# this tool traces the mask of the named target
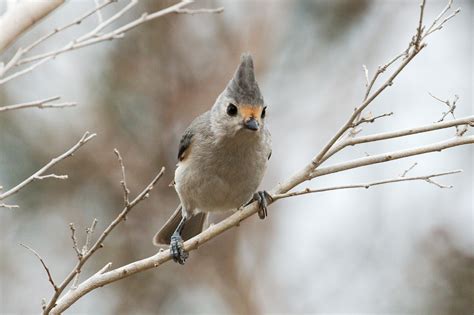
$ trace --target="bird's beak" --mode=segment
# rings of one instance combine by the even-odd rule
[[[257,131],[259,128],[259,124],[257,120],[253,117],[252,117],[245,119],[244,124],[245,128],[255,131]]]

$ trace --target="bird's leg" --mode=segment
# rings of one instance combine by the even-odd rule
[[[185,260],[187,259],[189,255],[188,253],[184,251],[183,242],[183,240],[181,236],[181,233],[183,229],[187,219],[185,216],[183,216],[174,233],[172,234],[170,242],[170,250],[174,261],[179,263],[180,264],[184,264]]]
[[[244,206],[246,206],[255,201],[257,201],[259,205],[259,209],[258,214],[260,219],[263,219],[268,216],[267,208],[269,199],[271,202],[272,198],[271,195],[266,191],[259,191],[254,194],[252,199]]]

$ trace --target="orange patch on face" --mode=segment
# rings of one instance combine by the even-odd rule
[[[260,121],[261,115],[263,108],[262,106],[256,106],[244,104],[245,105],[240,105],[239,108],[241,115],[244,119],[245,120],[252,117]]]

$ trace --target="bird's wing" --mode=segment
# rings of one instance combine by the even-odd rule
[[[203,134],[208,132],[209,126],[210,115],[209,111],[195,118],[194,120],[185,131],[180,141],[178,155],[178,160],[183,161],[187,156],[190,150],[191,145],[196,135],[196,132],[200,133],[202,137]]]
[[[184,160],[184,159],[186,156],[186,152],[189,148],[192,142],[192,139],[194,134],[191,128],[187,128],[181,139],[179,144],[178,159],[180,161]]]

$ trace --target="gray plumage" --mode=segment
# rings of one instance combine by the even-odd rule
[[[180,142],[178,157],[179,161],[175,173],[175,188],[182,204],[154,237],[154,244],[169,244],[171,235],[178,225],[183,216],[188,218],[180,236],[185,240],[201,232],[209,212],[236,209],[248,202],[256,191],[263,177],[271,151],[271,138],[264,121],[265,113],[263,99],[254,75],[253,62],[250,55],[246,54],[241,57],[241,62],[232,79],[218,98],[211,109],[195,119],[186,130]],[[229,109],[231,105],[237,108],[236,114]],[[250,129],[250,125],[254,128],[256,123],[259,129]]]
[[[261,94],[259,87],[255,78],[253,61],[251,55],[247,54],[243,54],[241,58],[241,63],[235,73],[233,77],[229,82],[226,89],[230,98],[231,96],[235,101],[240,104],[250,104],[255,105],[264,104],[263,96]]]

